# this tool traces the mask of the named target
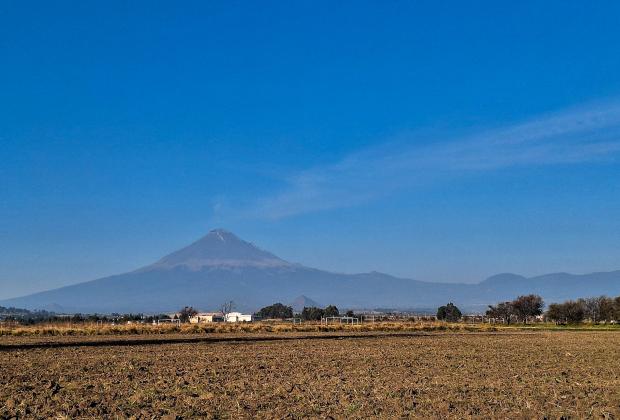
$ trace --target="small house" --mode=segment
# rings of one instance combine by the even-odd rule
[[[220,322],[224,322],[224,315],[221,313],[199,313],[189,318],[189,322],[193,324],[206,323]]]

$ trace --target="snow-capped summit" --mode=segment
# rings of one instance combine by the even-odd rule
[[[290,264],[274,255],[257,247],[253,244],[242,240],[232,233],[223,229],[213,229],[205,236],[186,247],[167,255],[151,266],[150,269],[161,268],[171,268],[180,266],[195,270],[211,266],[225,266],[234,267],[253,266],[260,267],[285,266]]]

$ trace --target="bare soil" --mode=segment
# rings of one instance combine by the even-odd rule
[[[566,332],[494,333],[435,333],[426,335],[313,338],[267,341],[232,341],[159,343],[119,345],[17,348],[0,350],[0,418],[99,418],[103,417],[172,418],[400,418],[404,417],[463,418],[620,418],[620,333],[616,332]]]

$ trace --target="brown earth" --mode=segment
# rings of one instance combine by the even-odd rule
[[[404,417],[547,418],[620,418],[620,332],[576,332],[482,333],[441,333],[405,336],[373,336],[357,338],[180,343],[121,346],[42,348],[0,350],[0,418],[21,417],[34,418],[151,417],[264,418],[399,418]]]

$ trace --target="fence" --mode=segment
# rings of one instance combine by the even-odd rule
[[[351,317],[345,316],[341,317],[337,317],[333,316],[335,317],[322,317],[321,320],[321,324],[323,324],[328,325],[329,323],[352,324],[358,324],[360,323],[360,319],[355,317]]]

